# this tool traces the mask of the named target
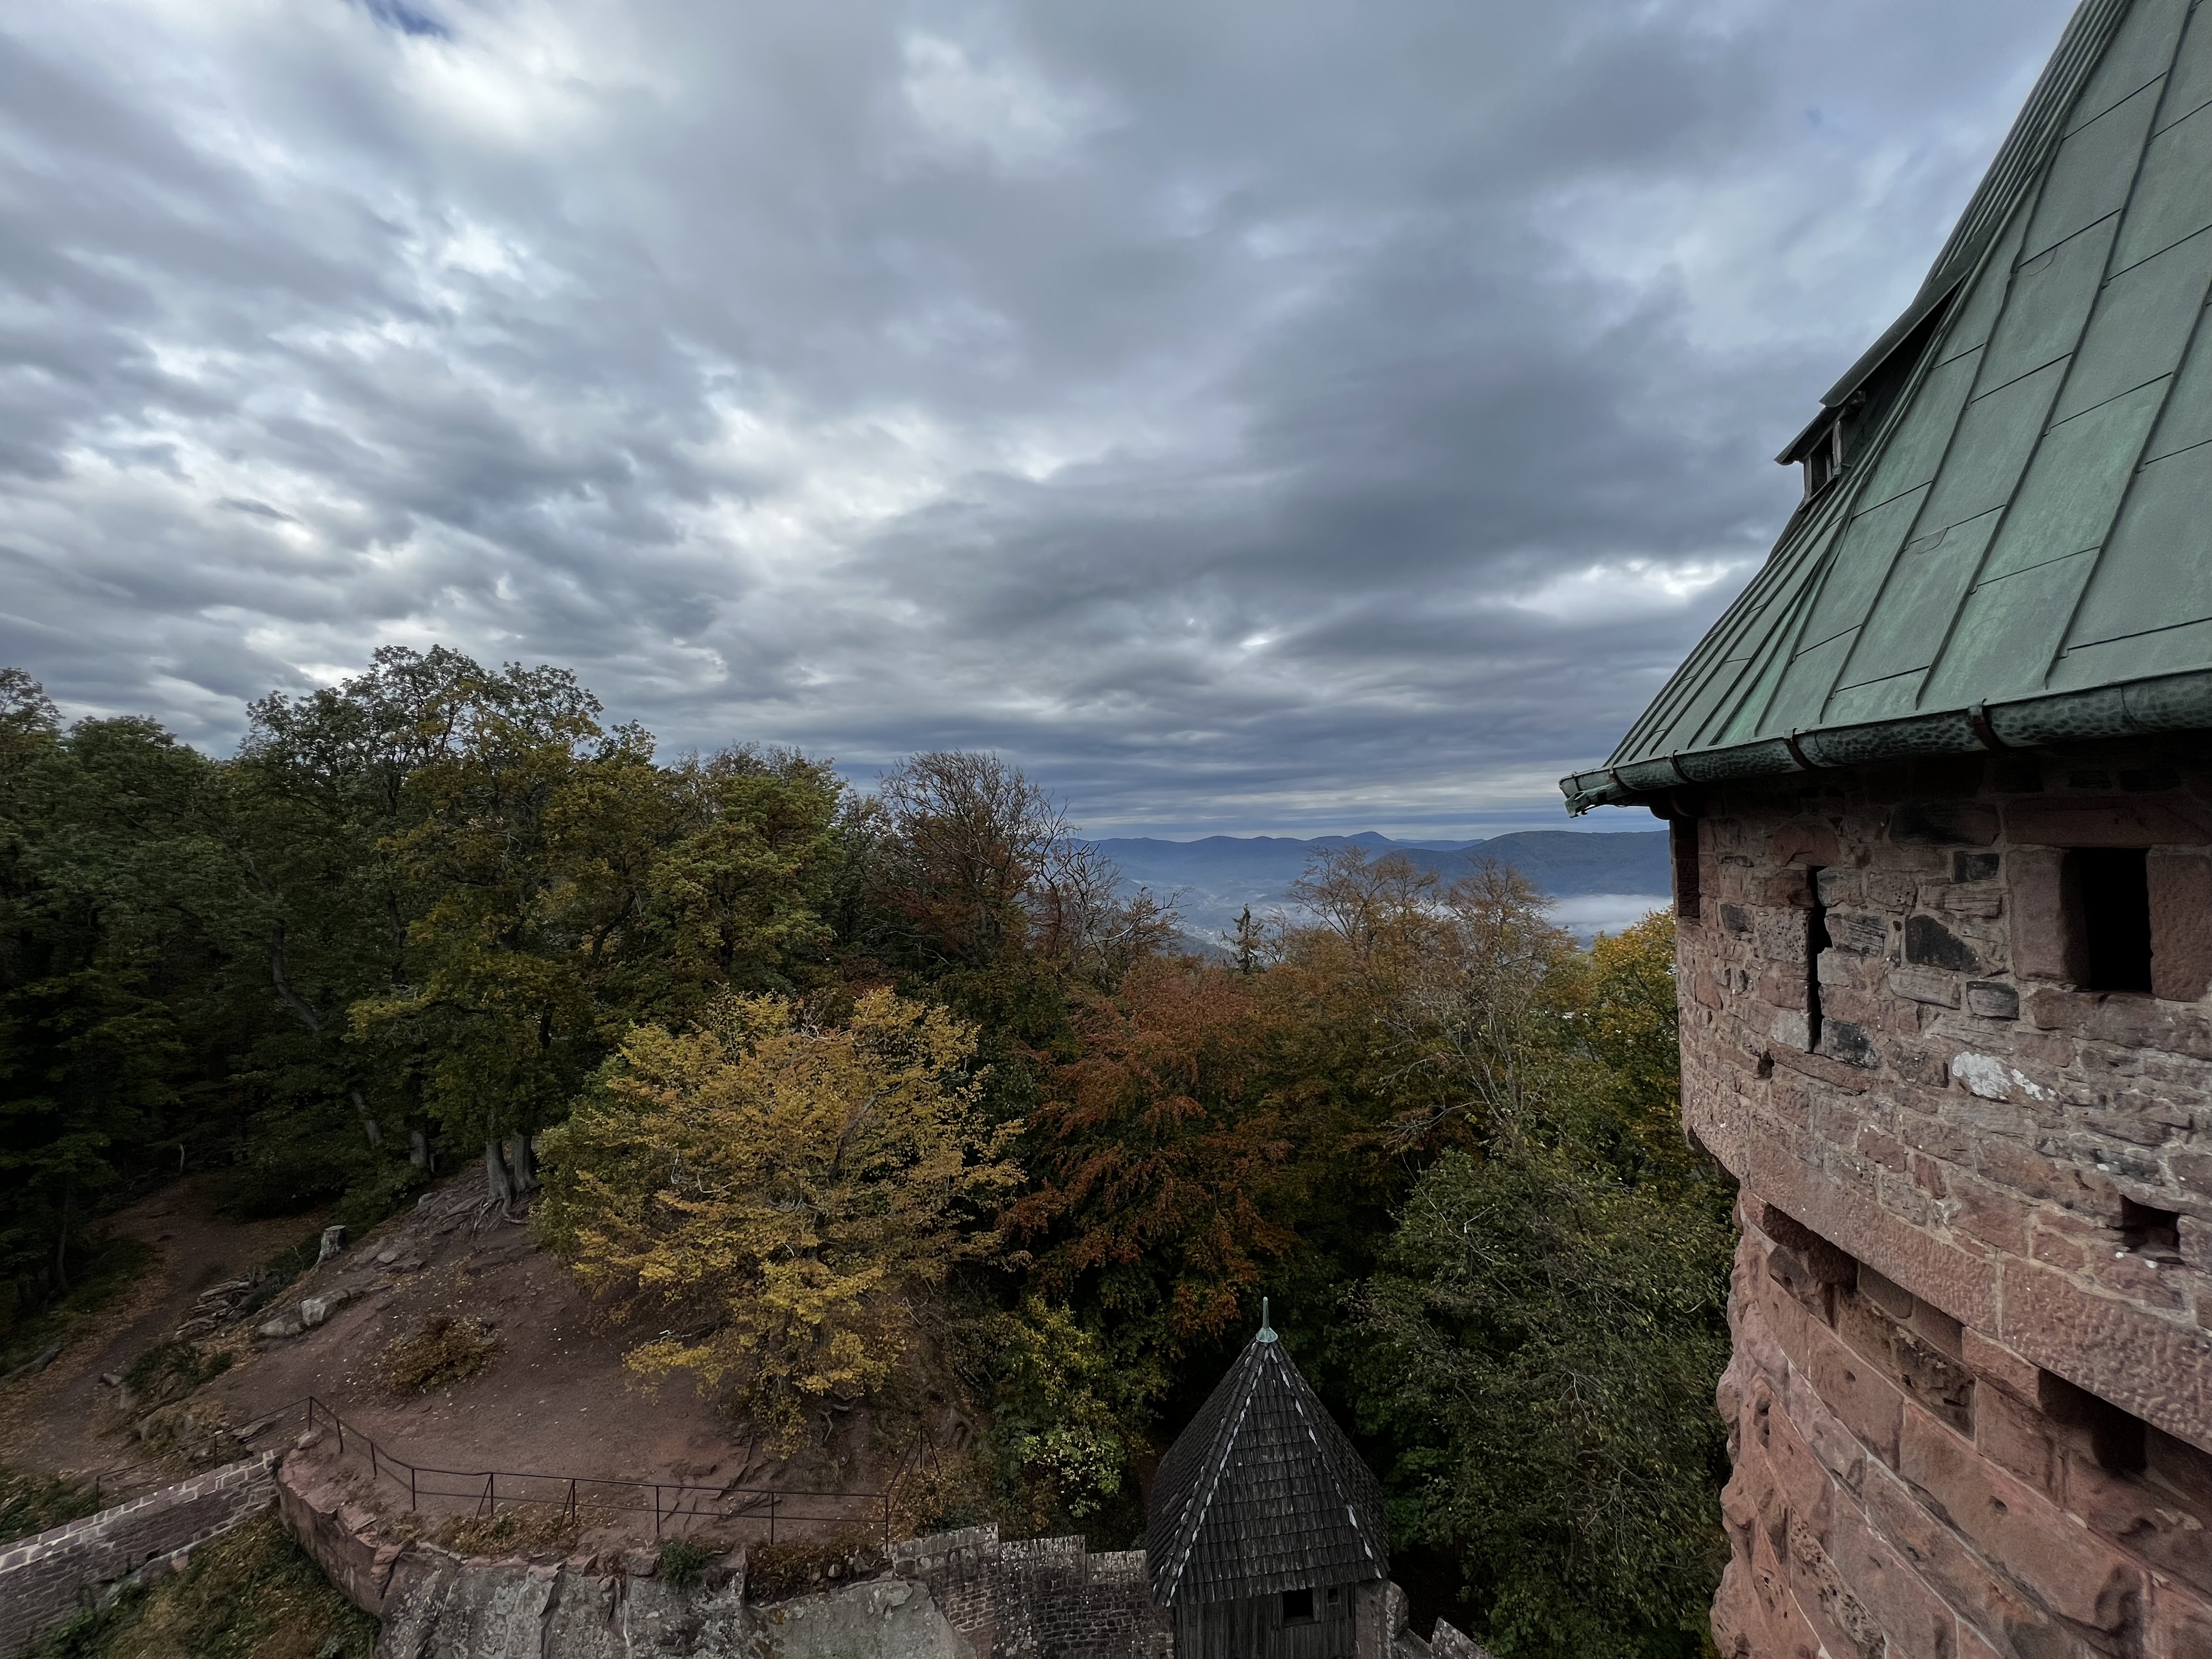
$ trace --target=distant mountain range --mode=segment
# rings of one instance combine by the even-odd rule
[[[1558,902],[1559,920],[1581,933],[1616,929],[1667,903],[1670,884],[1666,831],[1605,833],[1538,830],[1475,841],[1399,842],[1375,832],[1309,838],[1212,836],[1188,842],[1147,838],[1105,838],[1094,843],[1121,868],[1125,888],[1144,885],[1162,897],[1176,896],[1188,933],[1208,943],[1229,929],[1247,904],[1255,918],[1290,908],[1288,890],[1320,852],[1351,843],[1376,856],[1395,851],[1448,882],[1489,858],[1517,870]]]

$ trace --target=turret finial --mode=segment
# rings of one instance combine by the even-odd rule
[[[1267,1297],[1263,1297],[1261,1322],[1256,1339],[1259,1342],[1273,1343],[1278,1340],[1277,1334],[1271,1327],[1269,1322],[1269,1302]]]

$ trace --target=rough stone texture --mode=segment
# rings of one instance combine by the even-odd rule
[[[763,1607],[744,1601],[744,1555],[710,1565],[696,1589],[678,1591],[653,1577],[654,1553],[631,1551],[616,1572],[599,1560],[539,1563],[470,1559],[422,1542],[401,1546],[378,1541],[374,1517],[302,1457],[290,1460],[278,1480],[280,1514],[348,1598],[385,1621],[378,1659],[1172,1659],[1168,1615],[1152,1606],[1142,1552],[1091,1554],[1078,1537],[1002,1542],[994,1525],[892,1544],[884,1577]]]
[[[1713,1617],[1723,1655],[1763,1656],[2212,1656],[2212,751],[2103,749],[2094,765],[2175,780],[2167,793],[2116,798],[2069,788],[2081,760],[1990,767],[1869,769],[1820,783],[1716,788],[1697,805],[1703,919],[1679,931],[1686,1127],[1741,1180],[1743,1232],[1730,1302],[1736,1353],[1718,1391],[1736,1461],[1723,1504],[1733,1554]],[[2063,878],[2068,848],[2148,848],[2156,995],[2084,989],[2080,906]],[[1788,948],[1817,902],[1830,944],[1792,980]]]
[[[10,1545],[0,1552],[0,1656],[11,1659],[31,1651],[42,1636],[126,1580],[152,1576],[200,1544],[230,1529],[269,1506],[274,1497],[273,1455],[264,1454],[169,1486]]]

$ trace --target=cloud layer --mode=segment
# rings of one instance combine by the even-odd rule
[[[1843,8],[1763,0],[1413,0],[1389,8],[1190,0],[1081,7],[915,4],[704,6],[681,0],[80,0],[0,21],[0,659],[28,666],[75,713],[151,711],[210,750],[234,741],[246,698],[349,673],[387,641],[574,665],[621,716],[684,746],[759,738],[834,754],[856,774],[920,746],[995,746],[1058,788],[1098,829],[1486,830],[1558,819],[1552,779],[1601,756],[1764,552],[1796,490],[1768,458],[1911,291],[2057,33],[2065,0],[1867,0]]]

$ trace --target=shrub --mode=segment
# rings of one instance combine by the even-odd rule
[[[659,1577],[672,1589],[687,1589],[698,1584],[703,1577],[708,1554],[699,1544],[687,1538],[665,1541],[660,1548],[659,1559]]]
[[[394,1340],[385,1351],[381,1364],[382,1379],[392,1391],[404,1395],[420,1395],[463,1382],[487,1371],[497,1356],[498,1340],[482,1322],[472,1318],[441,1315],[429,1317],[416,1334]]]

